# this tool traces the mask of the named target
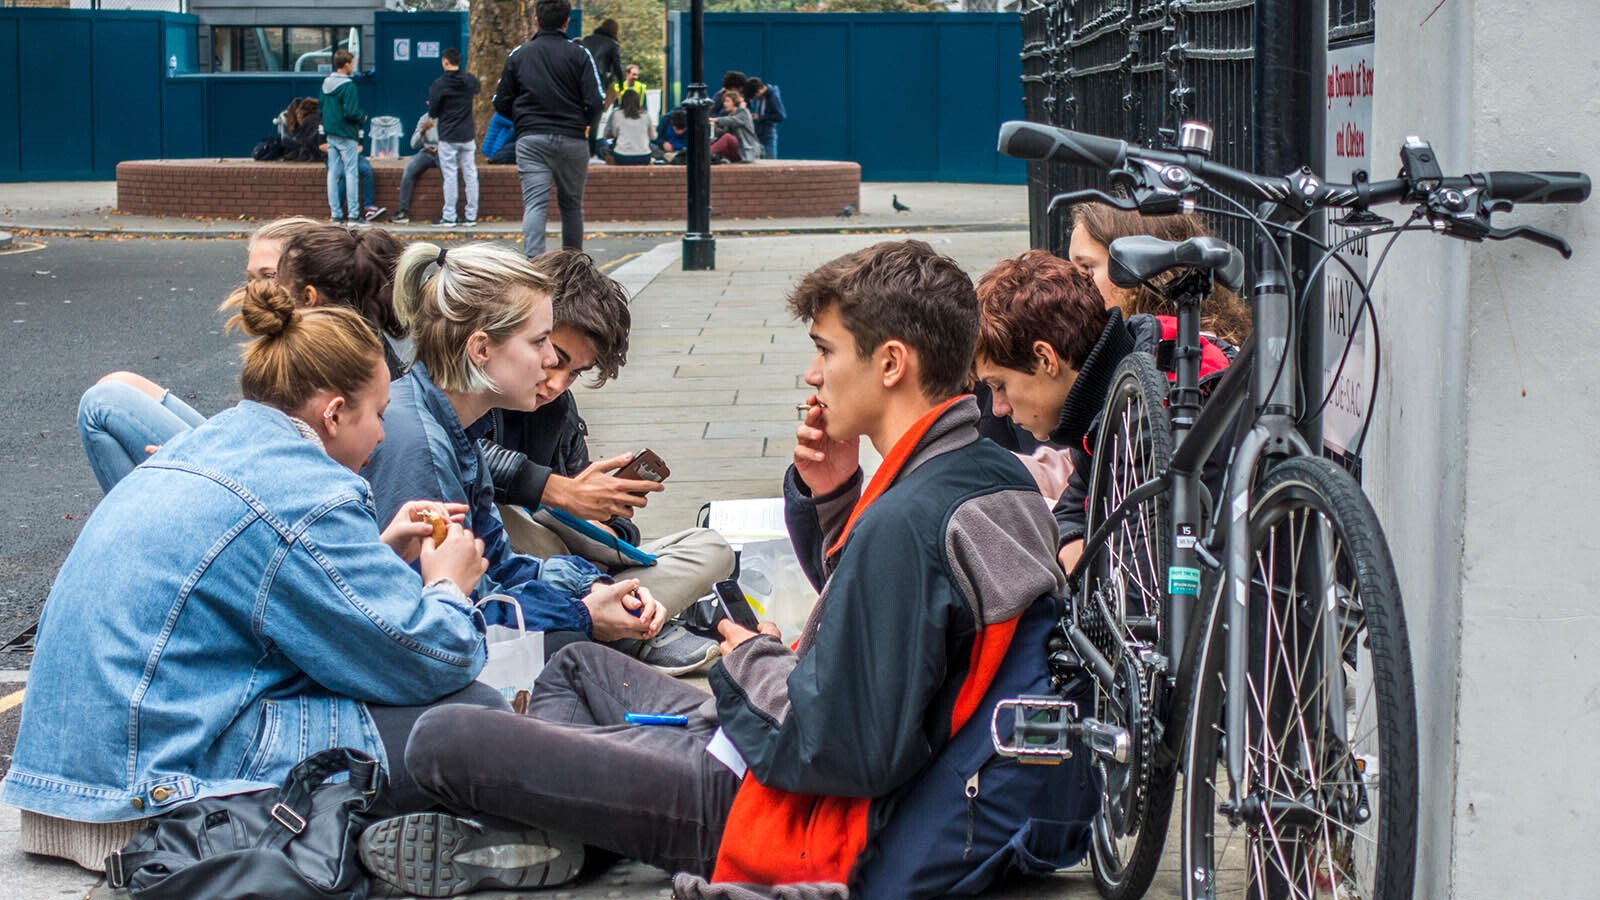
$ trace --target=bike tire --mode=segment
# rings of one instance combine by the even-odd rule
[[[1194,693],[1185,734],[1181,867],[1184,899],[1358,897],[1368,900],[1406,900],[1413,891],[1418,786],[1414,686],[1398,579],[1377,517],[1353,478],[1326,459],[1299,456],[1272,467],[1255,492],[1250,518],[1252,577],[1247,645],[1245,765],[1237,787],[1238,807],[1228,802],[1232,788],[1222,761],[1224,704],[1225,596],[1212,604],[1206,640],[1195,664]],[[1324,533],[1333,555],[1334,588],[1323,589],[1316,562]]]
[[[1113,769],[1100,759],[1102,802],[1092,827],[1091,860],[1097,891],[1107,900],[1133,900],[1145,894],[1158,868],[1171,816],[1175,773],[1170,762],[1162,762],[1154,727],[1165,721],[1167,698],[1165,678],[1146,674],[1143,685],[1126,684],[1139,669],[1109,653],[1125,690],[1140,691],[1138,717],[1145,723],[1135,741],[1133,767],[1143,767],[1146,775],[1133,774],[1144,783],[1133,794],[1121,789],[1123,815],[1112,812]],[[1133,353],[1118,365],[1102,416],[1089,479],[1086,524],[1091,535],[1133,488],[1164,471],[1172,460],[1173,440],[1166,405],[1170,385],[1149,354]],[[1161,620],[1172,542],[1169,492],[1163,491],[1146,500],[1096,548],[1086,548],[1092,555],[1085,566],[1078,602],[1088,605],[1097,596],[1115,601],[1105,605],[1113,627],[1130,639],[1129,619],[1136,616],[1157,623],[1152,648],[1171,658],[1163,642],[1167,633]],[[1119,703],[1096,685],[1095,718],[1128,727],[1129,703]],[[1104,653],[1111,641],[1096,640]]]

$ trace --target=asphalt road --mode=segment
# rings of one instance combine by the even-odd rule
[[[0,439],[0,645],[35,622],[55,574],[102,494],[87,464],[75,426],[78,395],[104,373],[119,369],[134,370],[176,391],[201,413],[212,414],[237,401],[237,337],[225,334],[216,307],[242,277],[244,241],[226,240],[45,238],[0,254],[0,405],[4,411]],[[591,240],[585,248],[607,268],[672,237],[619,236]],[[26,668],[30,655],[0,650],[0,668]]]

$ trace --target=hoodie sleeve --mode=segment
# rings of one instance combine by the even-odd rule
[[[515,50],[508,56],[492,100],[495,111],[505,118],[514,122],[514,103],[521,90],[516,70]]]

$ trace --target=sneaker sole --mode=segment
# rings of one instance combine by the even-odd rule
[[[712,667],[720,657],[720,648],[713,647],[703,658],[682,665],[674,666],[652,663],[647,660],[641,660],[660,673],[673,677],[677,677],[694,673]]]
[[[574,879],[583,865],[583,847],[579,842],[532,827],[518,832],[486,831],[472,821],[440,813],[416,813],[374,823],[362,835],[358,849],[362,864],[376,877],[416,897],[451,897],[488,887],[511,888],[554,886]],[[515,841],[509,844],[500,839],[513,836]]]

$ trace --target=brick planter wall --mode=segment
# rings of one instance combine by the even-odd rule
[[[126,161],[117,166],[117,208],[124,213],[140,215],[264,219],[294,215],[327,216],[326,167],[318,163],[258,162],[246,159]],[[783,160],[712,166],[712,214],[725,218],[782,218],[831,216],[848,204],[859,204],[860,167],[852,162]],[[681,220],[686,212],[686,166],[629,167],[592,165],[585,188],[585,218],[587,222]],[[521,220],[521,191],[514,165],[479,164],[480,219]],[[438,218],[442,204],[440,175],[436,168],[419,177],[408,214],[417,222]],[[373,160],[376,202],[394,212],[405,161],[401,159]],[[559,219],[552,197],[549,220]]]

